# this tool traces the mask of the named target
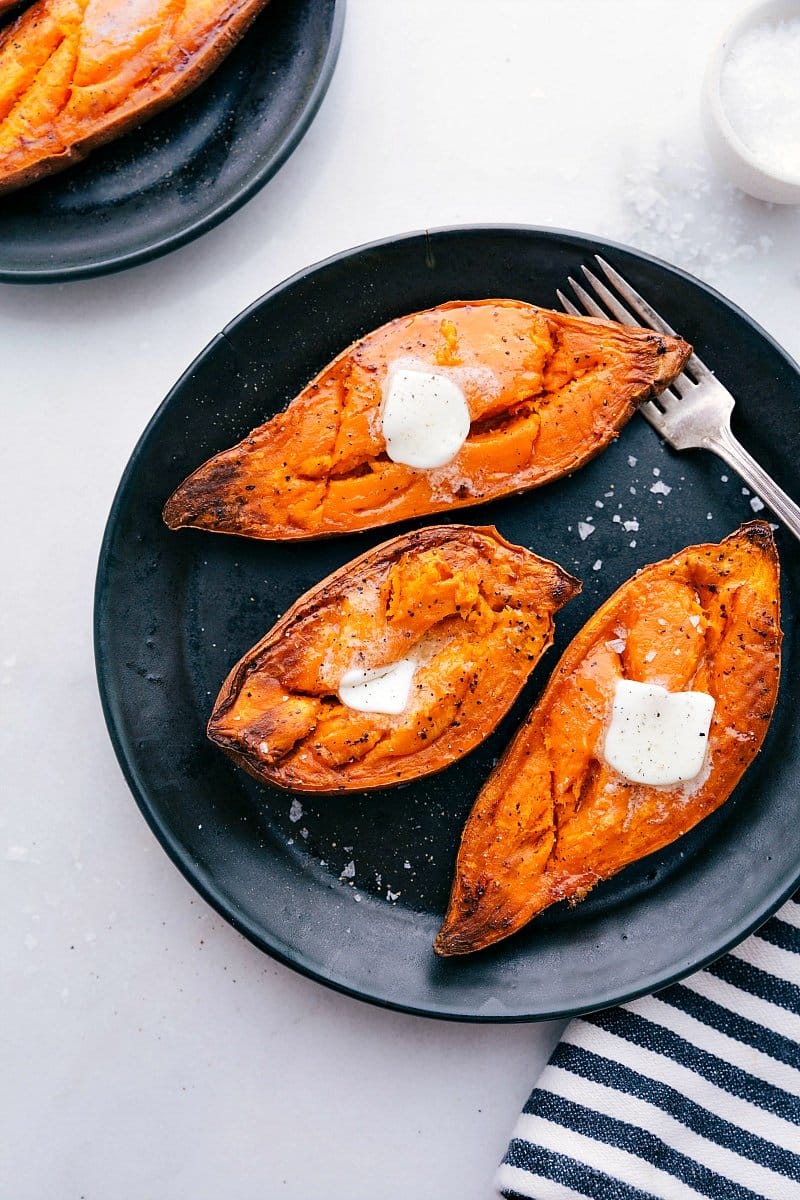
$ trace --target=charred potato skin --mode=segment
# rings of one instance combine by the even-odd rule
[[[580,583],[557,565],[507,541],[492,527],[442,525],[424,528],[393,539],[351,561],[304,594],[230,671],[216,699],[207,727],[208,738],[254,778],[287,791],[326,794],[348,791],[367,791],[391,786],[443,770],[482,742],[513,703],[539,658],[551,644],[554,614],[580,590]],[[249,682],[269,662],[268,674],[280,673],[283,667],[290,676],[312,649],[308,622],[338,608],[349,591],[373,585],[381,586],[398,563],[412,572],[430,554],[458,555],[481,555],[488,572],[495,566],[519,575],[518,589],[532,589],[528,603],[536,603],[542,628],[536,630],[534,652],[515,658],[501,689],[493,688],[488,698],[482,690],[476,693],[485,708],[471,708],[469,699],[458,713],[457,734],[451,730],[406,755],[391,758],[365,770],[346,762],[332,770],[316,772],[293,759],[294,748],[274,763],[263,762],[244,739],[248,730],[233,726],[234,710]],[[339,633],[334,625],[329,631],[333,637]],[[489,689],[488,678],[480,687]]]
[[[772,533],[766,522],[754,520],[717,544],[694,546],[662,562],[643,568],[603,604],[568,646],[543,693],[478,796],[463,833],[448,910],[434,947],[441,956],[461,955],[485,948],[515,932],[551,904],[563,899],[576,903],[602,880],[680,837],[726,801],[761,748],[777,699],[780,671],[780,616],[779,563]],[[581,781],[574,788],[577,801],[572,809],[558,793],[558,765],[553,756],[551,720],[565,688],[608,638],[609,628],[634,605],[644,604],[649,589],[684,574],[688,565],[713,613],[725,623],[721,629],[710,620],[702,632],[711,656],[700,669],[717,702],[709,738],[710,772],[694,794],[673,806],[665,819],[657,819],[656,794],[670,791],[626,784],[633,803],[644,796],[640,829],[620,831],[618,846],[608,832],[605,845],[596,850],[592,840],[599,827],[591,821],[598,795],[590,792],[587,810],[581,817]],[[528,785],[529,797],[520,815],[508,810],[514,779]],[[568,846],[573,827],[575,842]]]
[[[477,301],[453,301],[390,321],[352,344],[325,367],[282,412],[196,469],[168,499],[162,516],[170,528],[192,527],[268,540],[300,540],[357,531],[524,492],[568,474],[604,450],[641,404],[679,374],[692,349],[685,342],[646,330],[553,312],[516,300],[494,299]],[[389,364],[399,358],[414,358],[427,368],[466,371],[471,434],[451,463],[432,472],[420,471],[389,461],[377,423],[382,383]],[[494,382],[482,392],[475,380],[479,371],[489,371]]]
[[[233,48],[269,0],[220,0],[218,16],[213,25],[190,51],[175,45],[170,69],[157,74],[155,63],[153,80],[132,88],[130,95],[123,104],[76,127],[62,146],[56,121],[33,138],[19,138],[15,144],[0,150],[0,194],[17,190],[81,162],[95,149],[127,133],[185,97],[209,77]],[[28,42],[35,45],[42,23],[52,15],[58,25],[58,8],[68,7],[72,1],[54,0],[21,0],[25,7],[8,26],[0,30],[0,72],[5,52],[15,55],[15,47]],[[0,20],[5,11],[11,16],[19,1],[5,2],[0,0]]]

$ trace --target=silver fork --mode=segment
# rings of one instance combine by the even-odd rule
[[[695,448],[705,448],[715,453],[742,477],[796,537],[800,538],[800,508],[733,436],[729,421],[734,407],[734,398],[696,354],[692,354],[683,373],[655,399],[644,403],[638,410],[670,446],[679,451]],[[605,307],[571,276],[568,281],[583,308],[584,313],[558,289],[557,295],[564,310],[578,316],[589,315],[608,320],[610,315],[619,322],[630,326],[645,327],[673,336],[679,336],[625,279],[598,254],[595,259],[614,291],[583,265],[582,270],[590,287]]]

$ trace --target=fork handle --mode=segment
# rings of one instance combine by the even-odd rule
[[[724,425],[714,437],[709,437],[706,444],[745,480],[752,487],[754,491],[795,536],[800,540],[800,507],[781,489],[764,469],[744,448],[733,435],[728,425]]]

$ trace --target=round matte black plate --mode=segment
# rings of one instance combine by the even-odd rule
[[[52,282],[104,274],[145,262],[190,241],[222,221],[254,195],[282,165],[305,133],[328,87],[337,58],[344,19],[344,0],[271,0],[237,46],[209,78],[181,102],[116,141],[93,152],[84,162],[31,186],[0,198],[0,280],[7,282]]]
[[[171,857],[206,900],[257,945],[314,978],[367,1000],[429,1015],[494,1021],[546,1018],[591,1010],[659,988],[719,955],[769,916],[794,885],[800,862],[798,809],[800,664],[794,626],[800,583],[800,546],[780,531],[785,640],[782,693],[763,751],[731,799],[689,835],[598,887],[578,907],[554,906],[517,935],[489,950],[464,959],[438,960],[430,947],[445,907],[460,832],[475,795],[569,641],[600,603],[638,568],[693,543],[720,538],[754,515],[740,481],[710,454],[670,452],[641,417],[635,417],[612,447],[573,476],[529,494],[438,518],[496,524],[505,536],[559,562],[584,581],[584,592],[557,617],[557,644],[539,665],[517,705],[482,747],[438,776],[372,795],[298,798],[254,782],[205,740],[204,727],[220,685],[230,667],[301,593],[344,562],[388,537],[386,529],[314,543],[270,544],[191,531],[169,532],[159,518],[163,501],[192,468],[283,408],[311,377],[352,340],[393,317],[457,298],[514,297],[553,307],[556,290],[599,250],[686,336],[737,397],[736,431],[783,486],[791,487],[800,451],[800,373],[780,348],[742,312],[690,277],[632,251],[567,233],[488,226],[405,236],[346,252],[287,281],[239,316],[199,356],[160,407],[134,452],[113,505],[101,553],[96,596],[96,657],[105,714],[120,762],[142,811]],[[595,530],[582,540],[581,521]]]

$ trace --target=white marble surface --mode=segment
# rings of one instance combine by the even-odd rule
[[[340,64],[327,99],[307,137],[282,171],[246,208],[203,239],[153,264],[111,278],[61,286],[0,289],[3,435],[0,450],[4,503],[0,621],[2,950],[2,1122],[8,1150],[0,1157],[0,1195],[18,1200],[248,1200],[252,1197],[484,1200],[516,1114],[557,1034],[557,1026],[475,1027],[416,1019],[370,1008],[300,978],[259,953],[212,914],[164,856],[128,795],[105,732],[95,686],[91,645],[92,586],[100,537],[118,477],[145,422],[186,364],[231,315],[286,275],[328,254],[372,238],[424,226],[485,221],[548,224],[631,241],[704,275],[752,313],[796,356],[800,354],[800,214],[733,196],[710,170],[700,139],[697,106],[704,61],[712,40],[737,5],[722,0],[350,0]]]

